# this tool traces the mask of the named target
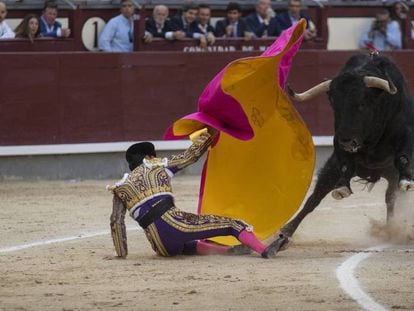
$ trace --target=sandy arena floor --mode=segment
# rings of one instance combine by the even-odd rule
[[[371,193],[356,191],[352,197],[339,202],[327,197],[316,211],[306,219],[295,235],[294,244],[275,259],[265,260],[254,254],[236,257],[220,256],[201,256],[166,258],[156,257],[143,233],[131,219],[127,220],[130,256],[125,260],[104,260],[103,257],[113,253],[112,241],[109,234],[109,217],[111,210],[111,195],[105,191],[105,185],[114,181],[45,181],[31,182],[11,181],[0,183],[0,310],[332,310],[393,309],[414,310],[414,248],[412,218],[401,225],[401,238],[390,242],[383,227],[385,220],[385,207],[383,203],[384,182],[377,185]],[[175,179],[174,184],[178,205],[187,211],[194,211],[197,202],[198,177],[180,176]],[[372,300],[352,298],[340,285],[338,274],[345,278],[345,287],[366,296]],[[349,265],[349,259],[365,256],[356,266]],[[366,248],[380,246],[381,251],[371,251]],[[340,273],[338,267],[344,263],[346,269]],[[354,184],[354,189],[362,187]]]

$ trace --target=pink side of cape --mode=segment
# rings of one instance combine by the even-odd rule
[[[224,132],[236,138],[243,140],[251,139],[254,135],[253,131],[241,106],[234,98],[229,95],[224,93],[221,87],[221,80],[227,66],[207,85],[199,99],[198,106],[198,112],[190,114],[180,120],[195,120],[201,123],[211,126],[216,129]],[[278,71],[279,79],[279,85],[283,90],[290,70],[293,57],[297,53],[303,38],[303,34],[284,54],[279,63]],[[265,57],[274,56],[284,51],[295,29],[296,24],[282,33],[280,37],[263,53],[258,57]],[[203,169],[201,179],[198,207],[198,213],[200,213],[204,191],[205,179],[208,163],[206,160]],[[175,135],[173,131],[173,125],[164,133],[164,139],[178,139],[186,137],[188,135]]]
[[[212,127],[218,130],[226,133],[238,139],[245,140],[251,139],[254,135],[253,131],[249,123],[246,115],[238,101],[223,91],[221,87],[221,81],[224,73],[228,65],[224,69],[220,71],[206,87],[201,95],[199,99],[197,112],[185,116],[179,120],[194,120]],[[291,66],[292,59],[299,48],[303,37],[300,37],[283,56],[279,64],[278,72],[279,76],[279,86],[284,89]],[[285,49],[295,29],[296,24],[282,33],[280,37],[263,53],[258,57],[265,57],[277,55]],[[186,137],[189,133],[186,135],[175,135],[173,129],[173,125],[164,133],[164,139],[178,139]]]

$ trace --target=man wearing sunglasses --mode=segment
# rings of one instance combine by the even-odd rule
[[[134,14],[135,8],[134,3],[130,0],[122,0],[120,10],[121,14],[111,19],[107,24],[103,30],[100,36],[99,41],[99,46],[100,50],[108,52],[129,52],[133,51]]]

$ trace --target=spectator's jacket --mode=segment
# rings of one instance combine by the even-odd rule
[[[289,13],[289,11],[286,11],[282,13],[277,15],[276,18],[277,21],[281,28],[281,30],[284,30],[292,26],[292,22],[291,17]],[[300,17],[299,19],[303,18],[306,19],[307,23],[307,28],[309,28],[309,23],[310,19],[308,15],[303,11],[300,12]]]
[[[271,19],[269,23],[267,34],[270,37],[275,37],[280,36],[283,30],[281,26],[280,26],[278,21],[275,16],[274,18]]]
[[[207,35],[209,33],[215,33],[215,31],[214,27],[209,24],[208,24],[206,28],[203,28],[198,22],[194,30],[195,33],[204,34],[202,35]]]
[[[0,23],[0,39],[13,39],[15,36],[15,34],[8,25],[5,21],[4,21]]]
[[[145,21],[145,30],[150,33],[153,37],[163,38],[167,38],[167,33],[169,33],[173,31],[173,27],[170,21],[166,20],[162,26],[163,27],[157,27],[155,20],[151,17]]]
[[[227,18],[217,21],[215,35],[218,37],[226,37],[226,28],[229,24],[229,22]],[[240,19],[237,23],[237,37],[244,37],[244,33],[247,32],[251,32],[250,28],[244,19]],[[234,37],[232,36],[231,36],[229,37]]]
[[[50,28],[42,15],[40,18],[40,35],[43,37],[61,37],[62,35],[61,30],[62,26],[60,22],[56,21],[55,22]]]
[[[265,31],[267,34],[268,26],[270,25],[263,22],[259,19],[259,15],[255,12],[254,12],[250,14],[244,19],[252,31],[255,36],[255,37],[260,38],[264,35]]]
[[[185,32],[187,38],[194,38],[194,34],[197,27],[197,22],[195,21],[191,23],[186,23],[182,15],[177,15],[171,18],[171,23],[174,31],[178,31],[180,30],[184,32]]]

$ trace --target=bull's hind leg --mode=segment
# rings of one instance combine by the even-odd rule
[[[319,174],[318,179],[313,192],[306,202],[304,206],[296,216],[280,230],[285,236],[291,237],[297,228],[304,218],[318,206],[323,198],[332,190],[333,190],[338,181],[340,177],[340,173],[338,169],[337,160],[333,153]]]

